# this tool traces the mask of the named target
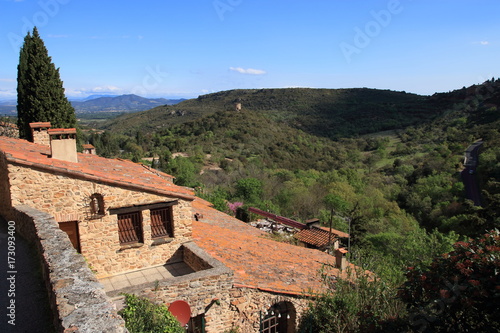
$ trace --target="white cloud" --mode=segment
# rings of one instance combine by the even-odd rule
[[[17,96],[17,94],[16,90],[8,89],[10,90],[4,90],[0,89],[0,99],[9,99],[14,98],[14,100]]]
[[[73,98],[86,97],[90,95],[97,94],[104,94],[117,95],[122,94],[124,93],[123,89],[122,89],[118,87],[109,85],[104,85],[106,86],[99,86],[91,88],[83,88],[77,89],[69,88],[65,89],[65,91],[66,95]]]
[[[254,69],[250,68],[246,69],[239,67],[231,67],[229,68],[232,72],[233,71],[243,74],[257,75],[261,75],[266,74],[266,71],[258,69]]]
[[[0,82],[16,82],[16,81],[15,79],[7,78],[0,78]]]
[[[121,91],[121,88],[114,86],[106,85],[108,86],[101,86],[95,87],[90,90],[92,92],[117,92]]]
[[[486,46],[491,44],[490,41],[484,40],[483,41],[479,41],[473,42],[473,44]]]

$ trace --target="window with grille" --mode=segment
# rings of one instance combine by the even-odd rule
[[[165,237],[174,237],[174,233],[172,211],[172,207],[164,207],[166,208],[154,209],[150,209],[151,222],[151,226],[152,238]]]
[[[142,212],[137,212],[118,214],[118,218],[119,236],[120,244],[143,243],[142,220]]]

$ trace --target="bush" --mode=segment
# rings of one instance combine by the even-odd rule
[[[298,332],[308,333],[310,332],[323,333],[358,332],[373,332],[380,328],[379,321],[394,319],[404,311],[404,306],[399,300],[395,299],[396,289],[373,275],[366,272],[359,268],[355,270],[350,265],[346,270],[346,279],[335,278],[328,274],[323,273],[322,276],[325,283],[329,288],[314,301],[310,303],[309,307],[303,315],[299,324]]]
[[[494,230],[480,238],[475,239],[469,242],[457,242],[454,246],[454,251],[437,258],[428,266],[421,265],[414,267],[409,267],[406,274],[407,280],[399,292],[400,297],[407,305],[410,315],[410,323],[420,332],[500,332],[500,309],[497,304],[500,296],[500,277],[498,273],[500,269],[500,234],[498,230]]]
[[[125,294],[125,299],[126,307],[118,313],[125,319],[126,327],[131,333],[184,333],[185,331],[180,325],[176,318],[170,313],[166,306],[155,304],[144,298],[129,294]]]

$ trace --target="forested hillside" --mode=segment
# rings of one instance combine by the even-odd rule
[[[233,111],[235,102],[242,103],[242,112],[252,112],[260,114],[270,121],[289,126],[317,136],[322,136],[334,139],[344,137],[390,129],[399,128],[418,123],[436,117],[442,111],[440,100],[408,93],[371,89],[322,89],[290,88],[286,89],[234,90],[205,95],[171,106],[161,106],[148,111],[123,116],[104,124],[102,128],[124,133],[140,130],[144,131],[157,130],[192,121],[198,121],[217,112]]]
[[[352,299],[349,285],[324,299],[338,297],[352,306],[352,313],[344,313],[348,307],[337,308],[329,303],[327,313],[321,302],[317,303],[319,315],[312,306],[310,316],[331,315],[315,318],[316,322],[327,322],[338,315],[363,331],[361,314],[379,320],[406,316],[402,300],[396,297],[397,288],[405,279],[405,267],[419,263],[424,271],[433,258],[451,250],[455,242],[484,234],[488,230],[499,228],[500,186],[500,80],[493,79],[480,85],[426,97],[402,93],[364,89],[332,90],[305,89],[237,90],[208,95],[181,103],[119,118],[105,125],[111,130],[100,134],[90,133],[87,138],[102,155],[123,157],[148,163],[175,176],[178,184],[197,188],[198,195],[212,202],[216,208],[245,220],[253,218],[246,213],[246,208],[252,206],[301,221],[317,217],[325,226],[331,221],[334,228],[351,233],[351,261],[376,273],[382,280],[382,286],[362,287],[367,296],[387,299],[386,307],[380,306],[375,317],[372,306]],[[476,206],[466,196],[460,173],[463,169],[464,150],[477,139],[483,140],[476,177],[481,189],[482,206]],[[234,110],[233,102],[241,102],[243,107],[239,112]]]
[[[115,130],[89,135],[88,141],[96,146],[99,153],[109,157],[120,156],[138,161],[149,156],[154,158],[153,165],[175,175],[178,184],[200,188],[200,195],[210,200],[220,209],[229,211],[227,202],[239,201],[299,220],[319,217],[326,224],[333,210],[335,227],[346,232],[350,221],[355,245],[381,247],[385,253],[392,251],[400,257],[399,243],[421,228],[430,232],[436,228],[441,232],[472,236],[499,224],[495,207],[499,204],[500,186],[499,81],[492,80],[480,85],[429,97],[400,93],[362,89],[337,90],[291,89],[232,91],[208,95],[173,106],[159,108],[125,117],[109,126]],[[476,207],[466,199],[460,176],[465,148],[480,137],[484,140],[477,177],[483,190],[484,207]],[[397,130],[381,132],[394,117],[385,115],[389,104],[400,110],[395,113],[410,114],[412,126],[405,126],[401,116],[396,117]],[[124,126],[134,115],[134,119],[149,118],[149,131],[141,125],[128,129]],[[345,138],[342,127],[350,128],[358,122],[361,129]],[[334,113],[350,119],[337,122],[325,116]],[[306,126],[298,121],[305,113],[310,112],[311,121]],[[165,117],[165,126],[156,125],[155,117],[161,118],[160,113]],[[241,101],[243,109],[239,112],[233,110],[234,101]],[[323,108],[317,108],[318,95],[323,96]],[[339,105],[350,105],[353,109],[341,112]],[[330,131],[332,124],[339,127],[339,131]],[[121,134],[116,134],[117,126],[122,126]],[[314,107],[305,102],[315,100]],[[173,158],[175,153],[182,153],[181,157]],[[189,121],[175,119],[189,117]],[[265,96],[261,102],[256,96]],[[367,112],[361,112],[360,104]],[[329,109],[325,105],[336,105]]]

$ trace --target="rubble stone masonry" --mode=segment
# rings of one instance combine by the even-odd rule
[[[280,303],[287,303],[289,310],[288,328],[287,332],[295,332],[295,328],[299,321],[301,315],[308,306],[310,301],[308,297],[297,295],[286,295],[277,293],[270,291],[264,291],[254,288],[236,287],[231,290],[231,310],[234,316],[233,323],[234,327],[238,327],[240,333],[247,333],[258,332],[261,317],[273,306]]]
[[[121,333],[126,333],[125,322],[117,313],[115,305],[105,293],[103,287],[97,280],[88,267],[83,257],[74,250],[66,234],[58,228],[58,225],[50,215],[27,206],[16,206],[11,211],[11,217],[16,223],[16,230],[36,248],[39,260],[42,265],[42,274],[47,288],[56,332],[69,332],[92,333],[98,332]]]
[[[153,242],[151,235],[150,210],[142,210],[144,242],[133,247],[125,248],[121,247],[119,240],[117,215],[110,215],[107,208],[117,208],[166,201],[173,201],[178,198],[164,196],[107,184],[94,182],[83,179],[71,178],[61,173],[51,173],[39,170],[34,166],[30,168],[14,164],[8,164],[8,182],[2,180],[1,184],[10,184],[12,206],[21,205],[28,205],[39,209],[54,216],[57,222],[72,221],[78,221],[81,251],[98,277],[119,273],[162,264],[168,261],[184,242],[191,241],[192,231],[191,224],[193,216],[191,202],[179,199],[177,204],[173,206],[174,232],[175,237],[162,242]],[[93,218],[90,207],[90,196],[96,193],[103,195],[106,215],[98,218]],[[2,206],[7,201],[8,189],[0,188]],[[3,164],[5,168],[5,162],[1,158]]]

